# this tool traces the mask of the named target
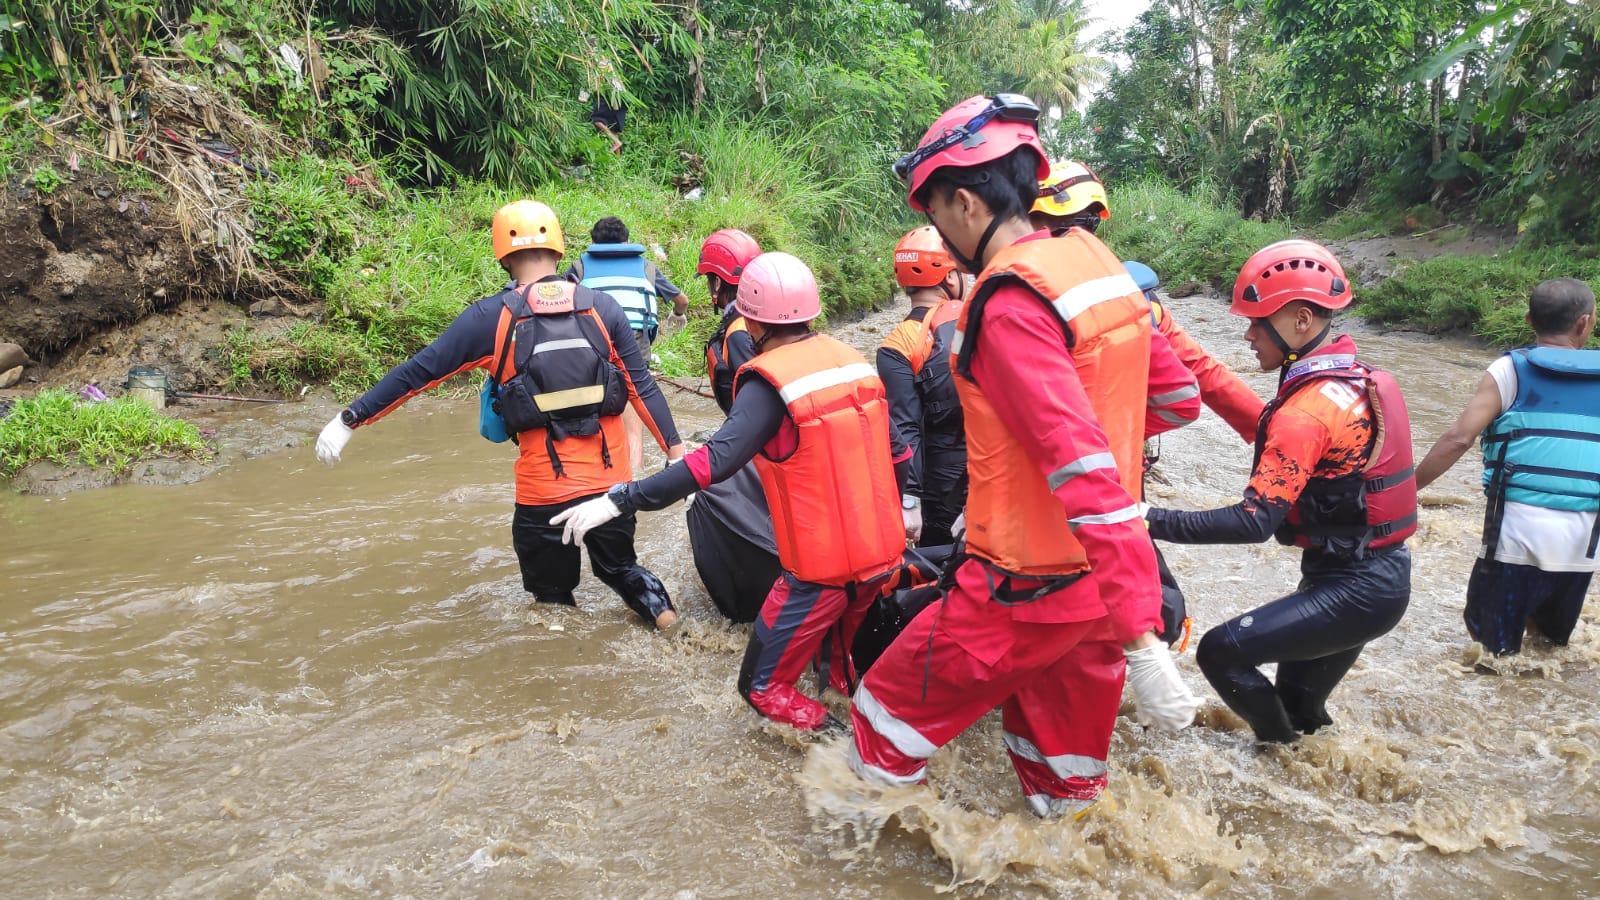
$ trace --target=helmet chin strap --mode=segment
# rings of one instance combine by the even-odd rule
[[[983,267],[981,262],[984,257],[984,251],[1001,223],[1001,218],[997,216],[992,218],[990,223],[982,235],[971,258],[962,253],[941,230],[940,235],[948,251],[967,272],[975,274],[980,273]]]
[[[1259,321],[1273,343],[1280,350],[1284,358],[1280,365],[1281,373],[1286,373],[1289,367],[1303,356],[1307,350],[1321,343],[1330,333],[1332,325],[1331,319],[1327,321],[1319,333],[1313,338],[1298,348],[1292,348],[1283,338],[1268,318],[1263,317]]]

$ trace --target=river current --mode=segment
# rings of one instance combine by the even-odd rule
[[[733,690],[748,628],[722,622],[695,577],[680,507],[641,516],[639,555],[667,584],[690,622],[678,640],[657,637],[591,576],[579,587],[579,609],[534,607],[522,590],[509,538],[511,449],[476,437],[476,400],[424,397],[355,436],[337,468],[319,466],[302,431],[293,450],[241,462],[196,485],[115,487],[50,498],[0,493],[0,641],[0,894],[648,897],[920,897],[939,891],[1030,896],[1600,896],[1600,607],[1592,601],[1568,649],[1532,646],[1497,674],[1482,672],[1460,620],[1466,576],[1476,552],[1483,505],[1473,453],[1424,494],[1410,610],[1398,628],[1372,644],[1329,703],[1337,726],[1293,747],[1259,750],[1184,654],[1179,669],[1207,702],[1194,729],[1165,736],[1120,718],[1112,752],[1111,801],[1080,823],[1040,822],[1025,812],[991,715],[933,758],[930,788],[867,791],[844,770],[837,743],[807,743],[758,719]],[[1352,326],[1365,358],[1396,373],[1409,399],[1418,456],[1454,419],[1493,354],[1467,345]],[[1201,630],[1293,588],[1297,553],[1274,545],[1165,548]],[[1150,497],[1155,504],[1198,510],[1238,499],[1251,451],[1209,410],[1199,423],[1165,437]],[[1222,300],[1203,297],[1171,301],[1179,321],[1237,371],[1255,364]],[[711,403],[668,390],[684,435],[716,426]],[[899,317],[886,311],[838,332],[865,350]],[[1265,396],[1274,375],[1245,376]],[[291,412],[251,409],[258,422]]]

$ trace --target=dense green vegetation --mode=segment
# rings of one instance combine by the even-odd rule
[[[1101,93],[1065,134],[1074,150],[1101,163],[1108,177],[1158,175],[1182,186],[1211,182],[1239,196],[1246,215],[1318,217],[1356,204],[1386,215],[1425,204],[1444,213],[1517,228],[1531,242],[1600,241],[1600,198],[1590,188],[1600,146],[1594,125],[1600,114],[1600,4],[1544,0],[1155,0],[1134,26],[1113,37],[1109,46],[1122,60]]]
[[[82,463],[91,466],[107,466],[120,475],[137,460],[154,456],[188,456],[202,459],[211,451],[194,425],[160,415],[151,407],[136,399],[123,398],[97,403],[87,403],[65,390],[46,390],[28,398],[19,399],[6,417],[0,420],[0,476],[9,477],[34,462],[46,460],[62,464]]]
[[[1258,247],[1335,213],[1328,230],[1346,234],[1435,229],[1455,219],[1517,228],[1522,248],[1500,258],[1416,265],[1363,300],[1379,319],[1438,329],[1470,328],[1496,341],[1515,340],[1516,308],[1536,279],[1592,271],[1588,246],[1600,239],[1600,196],[1587,187],[1600,149],[1600,6],[1553,0],[1155,0],[1133,26],[1089,47],[1082,0],[824,0],[802,5],[753,0],[695,0],[675,6],[644,0],[326,0],[298,5],[282,0],[20,0],[0,16],[0,174],[45,196],[73,177],[79,165],[111,165],[142,188],[181,189],[179,180],[140,154],[178,92],[194,92],[181,141],[217,127],[277,180],[241,173],[242,220],[214,222],[242,273],[325,303],[325,315],[274,338],[243,328],[223,350],[237,381],[263,380],[286,391],[311,380],[351,393],[433,337],[463,305],[500,284],[484,238],[493,207],[514,196],[538,196],[561,214],[574,252],[598,216],[620,214],[705,312],[704,286],[691,273],[698,240],[717,227],[738,226],[813,263],[834,314],[884,302],[892,291],[886,251],[913,219],[886,169],[947,103],[973,92],[1024,91],[1048,111],[1043,134],[1053,153],[1081,157],[1106,176],[1116,214],[1104,234],[1120,253],[1153,264],[1169,284],[1229,285],[1239,263]],[[587,119],[593,96],[629,109],[624,151],[617,157]],[[706,315],[659,347],[668,373],[693,371]]]

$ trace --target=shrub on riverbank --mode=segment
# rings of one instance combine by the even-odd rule
[[[1110,247],[1124,259],[1141,261],[1154,269],[1168,288],[1190,283],[1229,291],[1241,267],[1251,254],[1262,247],[1290,236],[1290,226],[1282,221],[1263,222],[1240,218],[1236,205],[1224,202],[1203,186],[1189,193],[1162,181],[1150,180],[1111,185],[1108,190],[1112,216],[1098,232]]]
[[[179,455],[203,458],[211,452],[195,425],[163,416],[141,401],[125,397],[99,403],[86,403],[65,390],[49,390],[16,401],[8,416],[0,420],[0,476],[8,478],[32,463],[46,460],[65,465],[82,464],[94,467],[109,467],[119,475],[138,459],[167,455]]]
[[[1543,247],[1532,249],[1515,249],[1491,256],[1443,256],[1406,265],[1372,289],[1361,292],[1357,311],[1374,321],[1405,326],[1428,332],[1471,331],[1498,348],[1530,344],[1534,336],[1524,321],[1530,289],[1543,280],[1560,277],[1580,278],[1600,290],[1600,259],[1595,258],[1593,248]]]

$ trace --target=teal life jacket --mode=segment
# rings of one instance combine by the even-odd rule
[[[1486,427],[1481,439],[1484,464],[1483,482],[1487,495],[1485,540],[1491,560],[1507,500],[1553,510],[1600,511],[1600,351],[1534,347],[1509,352],[1517,375],[1517,394],[1510,407]],[[1593,559],[1600,537],[1599,516],[1586,554]]]
[[[581,285],[610,295],[626,313],[631,329],[654,333],[658,326],[656,288],[644,256],[646,248],[637,244],[593,244],[581,254],[582,270]]]

